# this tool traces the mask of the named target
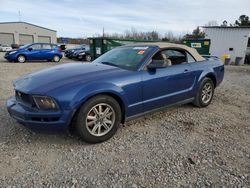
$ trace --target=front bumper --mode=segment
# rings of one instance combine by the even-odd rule
[[[10,98],[9,98],[6,103],[7,109],[10,115],[20,123],[26,126],[31,128],[54,129],[63,129],[67,128],[71,121],[71,118],[73,114],[71,111],[42,111],[37,109],[31,108],[19,103],[14,96]]]
[[[71,52],[67,52],[69,53],[65,53],[65,57],[70,58],[74,57],[73,56],[73,53]]]
[[[7,60],[10,61],[15,61],[16,59],[16,58],[15,54],[7,54],[3,57]]]
[[[13,60],[12,59],[10,56],[4,56],[5,59],[9,61]]]

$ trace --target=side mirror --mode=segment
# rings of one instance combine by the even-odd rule
[[[147,64],[147,69],[152,70],[154,70],[160,68],[166,68],[167,66],[167,64],[163,61],[165,60],[153,60],[148,66]]]
[[[31,51],[34,49],[30,47],[29,46],[28,50]]]

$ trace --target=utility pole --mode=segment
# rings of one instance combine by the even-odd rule
[[[105,37],[105,33],[104,28],[103,26],[103,37]]]
[[[19,22],[21,22],[21,11],[19,10],[18,12]]]

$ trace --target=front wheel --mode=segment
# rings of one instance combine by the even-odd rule
[[[194,104],[199,107],[204,107],[208,106],[211,102],[214,94],[214,84],[212,80],[209,78],[207,77],[203,79],[201,83],[200,87],[195,99]]]
[[[86,61],[89,62],[92,60],[91,56],[90,55],[86,55],[85,58]]]
[[[19,55],[17,58],[17,61],[20,63],[25,63],[26,59],[27,58],[23,55]]]
[[[60,57],[57,55],[56,54],[53,58],[54,63],[55,62],[59,62],[60,61]]]
[[[121,122],[121,110],[120,106],[117,101],[113,98],[109,96],[105,95],[98,95],[88,100],[81,108],[77,115],[76,120],[76,127],[77,131],[80,135],[83,140],[90,143],[97,143],[105,141],[111,138],[116,132]]]

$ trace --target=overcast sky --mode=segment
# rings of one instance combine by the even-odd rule
[[[229,23],[233,22],[242,14],[246,14],[250,17],[250,0],[154,0],[156,1],[148,0],[76,0],[73,1],[69,0],[0,0],[0,22],[19,21],[19,10],[21,13],[21,20],[27,22],[57,30],[57,35],[67,37],[87,37],[92,36],[97,33],[102,33],[102,28],[105,27],[105,32],[112,33],[122,33],[127,29],[133,27],[140,31],[150,31],[155,30],[163,34],[168,31],[172,31],[176,34],[181,34],[192,31],[196,26],[205,24],[211,20],[215,20],[220,24],[227,19]]]

